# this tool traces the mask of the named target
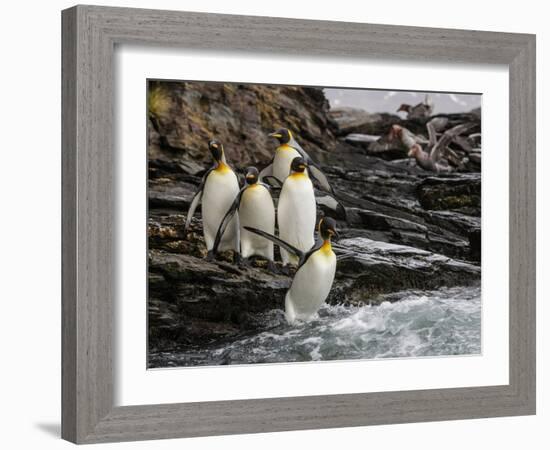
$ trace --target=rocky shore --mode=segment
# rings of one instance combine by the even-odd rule
[[[481,193],[480,159],[468,162],[459,170],[441,176],[418,168],[408,159],[406,150],[383,139],[389,127],[396,122],[422,137],[426,125],[385,114],[371,114],[361,111],[331,111],[321,89],[312,88],[190,83],[154,83],[150,85],[148,135],[149,206],[148,229],[149,349],[151,353],[187,350],[227,342],[262,330],[261,314],[283,308],[285,292],[291,282],[291,277],[267,271],[264,261],[255,261],[251,267],[238,267],[230,262],[230,255],[222,255],[218,261],[207,262],[199,210],[186,237],[182,232],[189,203],[203,173],[211,164],[206,142],[214,135],[225,144],[228,160],[234,168],[243,169],[250,165],[263,167],[270,159],[275,146],[265,135],[282,125],[294,130],[300,143],[320,163],[346,210],[346,216],[337,218],[341,237],[335,246],[352,255],[338,264],[335,283],[327,301],[332,304],[376,304],[382,300],[399,301],[389,294],[407,289],[436,289],[443,286],[464,286],[480,283]],[[448,116],[448,127],[460,120],[479,121],[475,114]],[[467,159],[465,144],[456,143],[452,149]],[[480,143],[470,138],[472,153],[481,154]]]

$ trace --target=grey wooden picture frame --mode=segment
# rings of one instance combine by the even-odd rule
[[[76,6],[62,12],[62,374],[62,438],[77,443],[86,443],[265,432],[535,414],[535,35],[382,25],[88,6]],[[329,58],[379,58],[415,61],[506,65],[509,69],[510,121],[510,179],[509,384],[497,386],[279,398],[271,399],[128,406],[114,406],[113,386],[114,238],[114,117],[113,56],[116,44],[140,44],[210,50],[314,55]]]

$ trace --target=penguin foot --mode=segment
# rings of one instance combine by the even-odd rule
[[[271,272],[275,274],[278,274],[279,272],[279,270],[275,264],[271,259],[267,264],[267,269]]]
[[[239,265],[242,268],[249,268],[253,267],[252,261],[248,258],[242,258],[242,259]]]
[[[291,274],[291,269],[290,265],[285,265],[280,269],[280,273],[284,274],[282,275],[290,276]]]
[[[216,258],[216,257],[215,253],[211,250],[209,252],[208,250],[206,257],[206,261],[211,262],[215,260]]]
[[[247,260],[246,258],[242,258],[241,254],[235,252],[234,254],[233,263],[236,265],[243,267],[247,267]]]

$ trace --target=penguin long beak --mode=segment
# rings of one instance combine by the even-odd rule
[[[223,149],[216,145],[216,146],[213,145],[211,149],[211,151],[212,155],[216,162],[221,162],[223,157]]]
[[[272,137],[277,139],[281,139],[282,137],[282,135],[281,134],[277,132],[273,132],[268,135],[268,137]]]

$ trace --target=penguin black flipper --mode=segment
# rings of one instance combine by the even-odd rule
[[[279,195],[282,189],[282,185],[283,183],[277,178],[273,176],[269,175],[263,179],[268,183],[260,181],[257,183],[260,184],[270,191],[270,192],[274,198],[278,198]],[[268,184],[270,180],[274,181],[277,185]]]
[[[185,224],[184,229],[184,233],[186,233],[188,229],[191,222],[193,216],[197,207],[200,203],[202,198],[202,189],[197,191],[196,191],[191,202],[187,215]]]
[[[213,254],[216,254],[219,245],[222,237],[229,223],[238,209],[240,204],[241,198],[244,191],[246,190],[247,186],[244,186],[239,192],[234,201],[220,223],[215,239],[212,249]]]
[[[343,205],[332,195],[324,191],[319,190],[315,188],[315,199],[317,204],[325,206],[330,209],[334,211],[336,216],[344,221],[346,218],[346,211]]]
[[[258,181],[257,185],[258,184],[264,187],[268,190],[271,191],[274,187],[271,185],[267,183],[261,182],[263,181]],[[278,182],[281,183],[281,187],[282,185],[282,183],[275,177],[270,177],[268,178],[272,178]],[[275,187],[276,189],[280,189],[280,187]]]
[[[187,214],[186,221],[184,227],[184,234],[186,234],[197,207],[200,203],[202,199],[202,194],[207,177],[214,168],[215,167],[211,167],[203,176],[199,185],[193,197]]]
[[[263,185],[280,189],[282,188],[283,182],[276,177],[272,175],[264,175],[263,180],[267,183],[262,183]],[[271,184],[268,183],[275,182],[275,185]]]
[[[244,230],[245,229],[251,232],[259,235],[271,241],[277,245],[283,248],[289,252],[297,256],[300,260],[300,266],[301,262],[305,256],[305,253],[290,244],[271,234],[258,229],[252,227],[244,226]]]
[[[327,177],[315,163],[309,161],[308,166],[311,176],[316,180],[317,180],[324,190],[334,195],[333,189],[330,184]]]
[[[274,158],[272,158],[268,165],[259,173],[258,178],[261,182],[262,181],[264,177],[271,176],[273,175],[273,166]]]
[[[311,256],[316,252],[323,246],[324,242],[322,239],[317,239],[313,247],[307,252],[303,255],[303,259],[301,257],[297,268],[298,269],[306,263],[310,256]]]
[[[325,191],[334,194],[334,192],[326,176],[317,164],[305,151],[293,138],[289,145],[297,151],[304,159],[308,165],[308,167],[311,177],[317,181]]]

